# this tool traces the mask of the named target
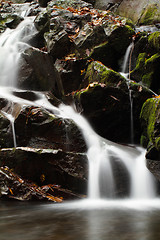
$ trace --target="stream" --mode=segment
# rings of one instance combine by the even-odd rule
[[[13,239],[18,240],[49,240],[53,239],[60,240],[76,240],[74,239],[84,240],[156,240],[160,238],[160,230],[159,226],[160,218],[160,205],[159,200],[157,200],[146,202],[133,202],[125,200],[121,201],[105,201],[93,203],[85,201],[61,204],[60,205],[54,204],[17,203],[13,202],[0,202],[0,240],[9,240]]]

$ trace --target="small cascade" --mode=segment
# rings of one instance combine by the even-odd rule
[[[99,199],[101,196],[101,186],[103,187],[102,191],[106,192],[105,194],[105,198],[109,198],[114,196],[114,181],[112,172],[110,162],[106,148],[103,144],[100,138],[94,131],[89,124],[82,116],[75,112],[73,108],[70,106],[60,105],[60,109],[62,112],[62,117],[69,118],[73,120],[81,130],[82,132],[88,148],[87,154],[89,165],[89,174],[88,193],[88,197],[91,199]],[[100,187],[100,183],[101,181],[101,185]]]
[[[133,104],[132,91],[129,87],[130,75],[131,68],[130,70],[131,62],[132,53],[134,48],[134,42],[132,41],[130,45],[128,47],[125,54],[123,62],[121,75],[125,78],[126,78],[127,82],[128,89],[129,93],[130,109],[130,132],[131,144],[135,143],[134,142],[134,130],[133,113]]]
[[[132,41],[130,45],[129,45],[127,49],[124,57],[122,66],[121,71],[123,73],[128,73],[129,71],[129,65],[132,51],[134,50],[132,50],[134,47],[134,42]]]
[[[137,149],[140,151],[140,154],[136,159],[134,163],[134,171],[131,172],[132,179],[133,179],[131,187],[131,198],[138,199],[152,199],[156,197],[156,191],[153,176],[148,170],[145,166],[145,156],[146,152],[144,149],[140,148]]]
[[[34,17],[27,17],[18,25],[16,29],[6,29],[6,30],[0,37],[0,56],[1,54],[0,63],[0,70],[1,68],[0,75],[0,86],[5,86],[16,87],[17,85],[18,64],[20,59],[21,53],[25,51],[25,49],[29,48],[29,46],[27,43],[31,36],[35,34],[36,30],[33,23]]]

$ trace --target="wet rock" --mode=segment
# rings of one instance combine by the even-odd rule
[[[45,52],[43,52],[35,48],[29,48],[22,54],[22,58],[19,65],[19,66],[18,87],[22,89],[39,90],[44,91],[54,89],[56,88],[56,82],[58,82],[59,77],[57,72],[54,66],[54,64],[50,56]]]
[[[50,20],[48,15],[47,11],[43,11],[38,14],[37,15],[34,21],[34,22],[36,28],[39,32],[39,34],[45,34],[43,33],[49,31]]]
[[[29,106],[31,107],[24,107],[15,121],[15,127],[17,143],[18,146],[24,146],[41,148],[45,148],[62,149],[66,151],[79,152],[84,152],[86,149],[84,141],[82,135],[80,131],[71,119],[63,119],[60,117],[56,117],[55,115],[51,114],[46,110],[36,107]],[[53,107],[53,110],[57,115],[59,112],[58,108]]]
[[[13,29],[17,27],[19,23],[23,20],[23,18],[15,14],[6,13],[2,13],[0,16],[0,27],[2,30],[2,31],[8,27],[9,28]]]
[[[127,143],[131,141],[130,130],[130,118],[131,110],[130,99],[129,94],[132,97],[134,126],[134,141],[139,143],[140,139],[141,127],[139,121],[139,117],[142,106],[146,99],[152,97],[153,93],[148,89],[139,84],[132,82],[128,83],[128,87],[125,79],[118,73],[114,71],[109,69],[100,63],[92,62],[89,66],[86,75],[90,83],[87,88],[81,90],[74,95],[75,99],[78,109],[81,109],[82,113],[88,120],[91,124],[97,133],[104,137],[108,139],[116,142]]]
[[[47,44],[47,49],[49,53],[53,58],[55,61],[57,58],[61,58],[63,57],[69,53],[70,53],[72,45],[72,43],[69,38],[67,32],[64,30],[63,30],[58,33],[53,32],[55,31],[50,31],[50,32],[45,34],[45,40]]]
[[[87,65],[87,60],[85,59],[77,59],[74,54],[70,54],[72,55],[68,55],[64,60],[58,60],[55,62],[55,66],[60,75],[61,79],[61,81],[64,93],[66,95],[72,92],[73,91],[77,91],[77,89],[79,89],[84,77],[84,73]]]
[[[61,151],[63,150],[40,149],[19,147],[15,149],[1,149],[0,154],[0,165],[2,166],[6,165],[10,168],[14,169],[15,172],[21,176],[21,177],[34,182],[40,185],[48,184],[52,184],[54,183],[62,185],[63,188],[68,188],[68,189],[78,193],[86,193],[86,181],[88,173],[87,172],[88,166],[87,159],[85,154],[66,152]]]
[[[93,53],[89,56],[94,59],[100,61],[107,66],[113,68],[114,70],[118,70],[119,66],[119,61],[123,55],[124,55],[127,48],[131,42],[132,41],[132,37],[134,33],[134,30],[129,26],[116,26],[115,28],[114,24],[112,27],[107,27],[104,29],[106,33],[107,37],[107,41],[93,48]],[[113,26],[113,30],[112,28]]]
[[[13,145],[12,127],[11,123],[4,114],[3,115],[1,111],[0,116],[0,148],[7,147],[12,147]]]
[[[45,201],[51,201],[61,203],[63,200],[79,198],[77,195],[72,193],[72,192],[65,189],[60,188],[60,186],[54,184],[47,185],[40,187],[34,183],[27,181],[23,179],[18,175],[7,167],[6,166],[4,167],[0,167],[0,198],[5,199],[12,199],[22,201],[36,200]],[[42,180],[44,177],[44,175],[42,175]]]

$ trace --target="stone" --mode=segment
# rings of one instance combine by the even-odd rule
[[[40,148],[44,148],[61,149],[65,151],[76,152],[86,152],[86,146],[82,135],[80,131],[73,121],[69,119],[63,119],[60,117],[53,115],[55,114],[48,113],[48,111],[41,108],[32,106],[23,107],[15,121],[15,130],[16,134],[17,146],[23,146]],[[53,111],[57,114],[59,114],[59,109],[53,106]]]
[[[51,57],[49,56],[47,52],[40,51],[39,49],[33,48],[31,47],[25,51],[22,55],[22,57],[19,64],[19,69],[18,82],[17,84],[20,89],[40,90],[43,91],[51,90],[56,88],[56,84],[59,80],[59,76],[54,66],[54,63]]]
[[[12,169],[23,178],[31,181],[36,183],[40,185],[49,184],[54,184],[52,183],[60,184],[63,188],[67,188],[75,192],[85,194],[87,189],[86,185],[88,173],[87,171],[88,167],[88,161],[85,154],[66,152],[59,149],[42,149],[23,147],[19,147],[15,149],[10,148],[6,149],[0,149],[0,166],[7,166]],[[44,178],[42,182],[42,174]]]

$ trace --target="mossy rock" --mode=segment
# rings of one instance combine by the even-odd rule
[[[142,108],[140,116],[143,130],[143,137],[145,137],[145,139],[148,139],[148,143],[153,143],[157,149],[158,150],[160,150],[160,143],[159,145],[160,136],[159,132],[160,128],[159,120],[160,114],[160,99],[158,98],[149,98],[144,104]]]
[[[154,150],[154,155],[152,156],[155,156],[155,151],[160,153],[160,98],[158,97],[156,98],[152,98],[147,100],[144,104],[142,108],[140,116],[142,129],[143,131],[141,138],[141,144],[145,147],[149,146],[148,147],[148,151],[149,153],[151,148],[153,153],[153,148]],[[153,158],[150,155],[151,159]],[[157,156],[159,155],[158,153]]]
[[[85,78],[85,80],[88,84],[91,83],[96,82],[104,84],[108,87],[110,86],[119,88],[120,87],[127,89],[127,86],[125,78],[123,77],[117,72],[111,69],[110,69],[104,65],[100,62],[96,61],[93,61],[88,67]]]
[[[157,51],[160,52],[160,32],[155,32],[149,35],[151,36],[148,37],[148,41],[151,48],[153,48]]]
[[[93,51],[90,57],[96,60],[100,61],[107,66],[113,68],[114,70],[118,70],[119,66],[118,65],[119,59],[124,55],[127,48],[131,42],[132,40],[132,36],[133,36],[135,32],[134,32],[133,28],[128,25],[120,26],[121,27],[112,25],[113,29],[112,30],[111,26],[105,28],[105,31],[108,36],[107,37],[107,41],[106,41],[103,43],[94,47]]]
[[[142,78],[142,83],[149,87],[150,88],[157,93],[159,92],[160,86],[159,77],[160,79],[160,67],[159,69],[160,63],[160,54],[157,53],[145,61],[144,68],[144,74]]]
[[[144,68],[145,62],[147,58],[147,53],[140,53],[137,59],[136,66],[132,72],[131,73],[131,79],[136,80],[138,82],[142,80],[142,77],[144,73]]]
[[[149,4],[144,10],[144,12],[143,12],[139,22],[140,25],[148,25],[159,22],[160,20],[160,4]]]

